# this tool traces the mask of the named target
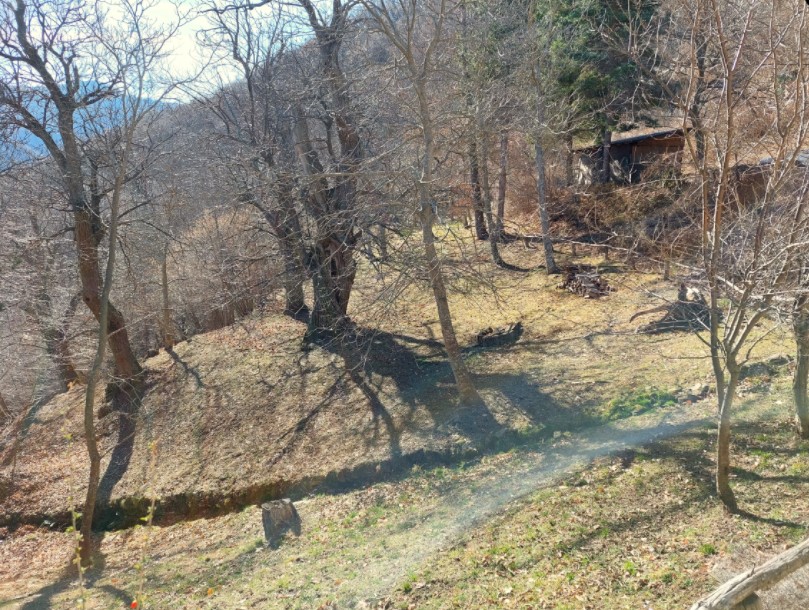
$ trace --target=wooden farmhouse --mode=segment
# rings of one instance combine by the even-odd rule
[[[614,138],[609,145],[610,169],[610,180],[618,183],[631,184],[640,182],[643,170],[665,157],[670,157],[678,164],[685,145],[685,136],[682,128],[645,130]],[[577,182],[581,185],[587,185],[598,181],[603,162],[603,145],[594,145],[574,148],[574,152],[578,155]]]

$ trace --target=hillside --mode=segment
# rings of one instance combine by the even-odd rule
[[[355,322],[377,324],[351,350],[334,345],[302,347],[303,324],[282,316],[254,314],[233,326],[193,338],[147,361],[149,387],[135,422],[135,433],[113,450],[120,433],[118,414],[107,415],[99,423],[107,470],[102,527],[135,525],[148,510],[148,498],[157,498],[156,525],[233,512],[266,499],[341,492],[395,481],[412,467],[459,464],[484,455],[496,456],[516,445],[535,444],[637,414],[669,409],[679,400],[681,409],[690,410],[692,387],[707,381],[708,366],[699,338],[692,334],[640,335],[628,321],[632,313],[657,303],[650,295],[675,293],[675,284],[610,263],[602,267],[616,291],[599,300],[584,299],[554,287],[558,280],[538,272],[516,275],[493,270],[488,278],[498,290],[453,298],[452,305],[468,347],[479,328],[521,319],[527,331],[515,346],[487,350],[466,347],[466,356],[486,405],[458,412],[449,369],[437,344],[428,295],[412,287],[402,305],[380,317],[379,304],[365,299],[379,289],[371,275],[357,287]],[[86,457],[81,435],[82,387],[77,386],[34,413],[23,428],[14,463],[8,460],[11,438],[4,441],[2,512],[8,552],[31,536],[31,525],[68,523],[70,505],[83,495]],[[789,348],[780,338],[770,336],[756,347],[760,359]],[[506,255],[528,264],[533,253],[514,244]],[[705,418],[713,410],[709,399],[688,417]],[[763,382],[756,377],[741,389],[743,397]],[[108,467],[111,454],[124,457],[118,469]],[[63,555],[70,535],[56,534]],[[8,576],[21,577],[13,561]],[[36,560],[52,566],[53,556]]]
[[[462,337],[470,344],[475,331],[521,319],[527,331],[515,348],[467,351],[487,406],[471,413],[456,413],[450,373],[436,337],[428,296],[412,289],[405,311],[391,312],[350,351],[336,345],[301,347],[305,325],[284,316],[255,314],[232,327],[197,336],[147,361],[148,387],[130,439],[120,444],[102,487],[111,503],[130,502],[104,518],[109,527],[136,520],[145,510],[144,497],[160,497],[161,513],[207,514],[265,499],[375,478],[404,464],[448,459],[484,448],[494,441],[546,435],[600,420],[599,410],[607,400],[633,388],[688,388],[704,378],[706,362],[696,359],[661,376],[655,354],[662,350],[671,359],[696,348],[698,339],[686,336],[648,337],[633,335],[628,316],[648,302],[639,289],[668,290],[653,276],[612,274],[619,290],[601,301],[586,301],[552,287],[557,280],[535,273],[518,278],[494,271],[499,288],[471,299],[456,298],[453,303]],[[3,524],[68,520],[69,500],[83,497],[86,461],[81,429],[83,386],[77,386],[29,416],[22,430],[15,461],[11,462],[12,439],[6,439],[0,512]],[[98,423],[107,466],[119,437],[129,437],[128,418],[109,414]],[[378,315],[360,295],[355,320],[362,329],[364,316]],[[646,359],[628,358],[645,352]]]

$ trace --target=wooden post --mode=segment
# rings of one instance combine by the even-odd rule
[[[262,511],[262,520],[265,538],[268,547],[275,549],[280,545],[281,538],[287,531],[291,531],[298,537],[301,532],[301,520],[290,498],[281,500],[268,502],[261,505]]]

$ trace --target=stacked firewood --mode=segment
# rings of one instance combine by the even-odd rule
[[[605,295],[615,290],[608,283],[606,278],[602,277],[594,267],[589,265],[567,265],[563,271],[564,275],[562,283],[557,287],[569,291],[585,298],[597,298]]]

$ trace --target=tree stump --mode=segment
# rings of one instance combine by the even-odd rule
[[[301,532],[301,521],[298,513],[290,499],[284,499],[265,503],[261,505],[262,511],[262,518],[265,540],[268,547],[275,549],[280,545],[280,542],[286,532],[291,531],[298,537]]]

